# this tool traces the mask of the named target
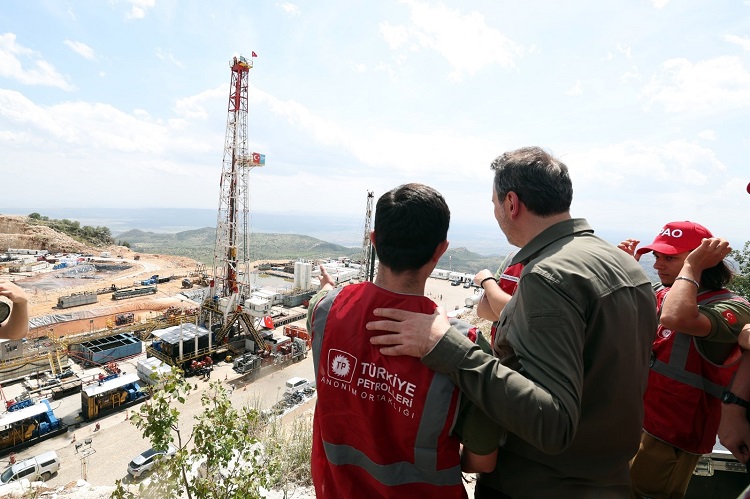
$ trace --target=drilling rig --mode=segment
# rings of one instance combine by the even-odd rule
[[[248,187],[249,172],[252,168],[264,165],[259,154],[248,155],[247,134],[248,100],[248,87],[249,71],[252,67],[252,62],[241,56],[234,58],[231,64],[231,79],[228,106],[228,114],[222,167],[215,247],[213,261],[213,275],[212,292],[221,298],[244,294],[244,284],[240,279],[241,267],[247,276],[249,258],[248,235],[249,194]]]
[[[226,134],[222,168],[212,277],[209,283],[209,293],[201,306],[199,322],[201,326],[181,323],[179,328],[161,335],[159,348],[149,347],[147,351],[169,365],[179,365],[187,375],[207,372],[213,362],[224,353],[242,353],[240,358],[235,359],[235,371],[257,377],[264,369],[278,368],[307,357],[307,346],[303,338],[291,337],[277,341],[262,336],[254,324],[254,318],[261,317],[267,312],[267,304],[253,304],[251,299],[249,237],[249,170],[265,165],[265,156],[258,153],[248,153],[247,136],[248,96],[248,72],[253,66],[252,62],[239,55],[230,62],[231,73]],[[240,347],[235,348],[232,338],[239,338]],[[249,338],[254,344],[253,348],[247,346]]]
[[[374,276],[374,255],[372,243],[370,239],[374,195],[373,191],[367,191],[367,202],[365,218],[364,231],[362,247],[361,264],[358,278],[361,282],[368,281],[372,281]]]
[[[232,330],[238,333],[242,330],[253,338],[261,349],[264,343],[253,324],[253,320],[243,309],[243,301],[250,296],[249,267],[249,170],[265,165],[265,155],[257,153],[248,153],[247,133],[249,72],[253,65],[252,61],[240,56],[230,61],[231,77],[228,104],[228,112],[220,187],[220,194],[213,264],[213,276],[209,284],[209,294],[203,305],[201,314],[204,324],[216,332],[216,343],[220,344]]]

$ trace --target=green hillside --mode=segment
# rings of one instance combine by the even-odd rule
[[[361,251],[357,248],[350,248],[325,242],[308,236],[292,234],[254,233],[249,238],[250,260],[281,259],[304,259],[346,257],[357,259]],[[170,254],[189,257],[204,263],[212,263],[216,233],[215,228],[207,227],[171,234],[147,232],[139,230],[132,230],[118,235],[118,239],[129,243],[134,251],[145,253]]]
[[[352,248],[330,243],[308,236],[295,234],[253,233],[250,237],[250,260],[310,259],[347,257],[357,261],[361,254],[361,248]],[[209,264],[213,263],[213,255],[216,233],[215,228],[208,227],[171,234],[148,232],[135,229],[118,235],[117,239],[129,243],[132,250],[143,253],[167,254],[189,257],[201,262]],[[503,260],[500,256],[487,257],[471,252],[465,248],[448,249],[437,267],[461,272],[474,273],[484,268],[488,268],[494,272]]]

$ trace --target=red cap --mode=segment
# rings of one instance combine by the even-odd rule
[[[654,251],[668,255],[675,255],[696,249],[701,243],[704,238],[713,238],[712,233],[704,227],[696,223],[687,221],[683,222],[672,222],[665,225],[658,234],[653,243],[647,246],[637,249],[636,253],[640,255],[650,251]]]

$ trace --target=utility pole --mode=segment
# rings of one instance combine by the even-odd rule
[[[91,446],[92,442],[92,438],[86,438],[83,443],[79,444],[75,444],[77,454],[82,446],[86,446],[80,451],[81,471],[81,477],[83,480],[87,480],[87,474],[89,461],[88,457],[96,452]]]

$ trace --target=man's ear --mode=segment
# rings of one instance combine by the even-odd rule
[[[514,217],[518,215],[520,211],[520,200],[518,196],[515,192],[511,191],[506,194],[509,203],[508,208],[511,216]]]
[[[369,239],[373,247],[375,247],[375,230],[371,231],[369,235]]]
[[[436,249],[431,260],[432,261],[436,264],[443,255],[447,250],[449,246],[449,242],[450,241],[446,240],[442,242],[436,247]]]

